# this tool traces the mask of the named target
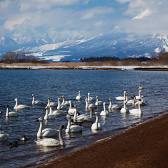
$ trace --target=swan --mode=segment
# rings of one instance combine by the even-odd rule
[[[43,129],[43,122],[42,118],[39,118],[40,125],[37,133],[37,138],[48,137],[52,137],[57,135],[57,130],[56,129],[48,128]]]
[[[75,107],[72,107],[72,103],[73,102],[69,101],[70,107],[69,105],[68,114],[70,115],[74,115],[77,110]]]
[[[128,92],[124,91],[124,96],[120,96],[116,97],[116,100],[121,101],[126,100],[126,97],[127,93]]]
[[[51,100],[52,99],[48,98],[48,102],[46,108],[50,107],[51,105],[52,107],[57,105],[57,103],[55,102],[51,102]]]
[[[96,96],[96,99],[95,106],[99,106],[103,104],[103,102],[98,99],[98,96]]]
[[[101,130],[101,124],[100,124],[97,112],[95,112],[96,119],[94,123],[92,124],[91,129],[93,131],[97,130],[95,131],[100,130]]]
[[[126,101],[126,105],[131,106],[135,105],[136,101],[136,97],[134,95],[131,99]]]
[[[121,113],[125,113],[129,112],[129,111],[126,105],[126,101],[124,99],[124,106],[122,107],[120,111]]]
[[[75,124],[71,125],[71,119],[69,115],[67,115],[68,122],[67,127],[65,131],[67,133],[77,133],[82,132],[82,126],[80,126]]]
[[[94,98],[90,96],[90,93],[88,93],[88,99],[87,97],[88,101],[89,102],[93,101]]]
[[[79,115],[78,116],[77,111],[75,113],[73,119],[73,121],[78,123],[87,122],[92,122],[93,121],[92,116],[93,111],[91,110],[90,109],[90,114],[83,114]]]
[[[64,114],[64,111],[60,109],[54,110],[53,112],[52,107],[50,107],[50,111],[49,116],[52,115],[56,116],[59,115]]]
[[[139,88],[138,95],[139,96],[135,96],[136,100],[138,100],[142,98],[143,96],[141,94],[142,90],[140,89]]]
[[[140,101],[138,104],[138,108],[131,109],[130,108],[129,113],[134,115],[139,114],[143,113],[142,112],[141,110]]]
[[[69,101],[65,101],[65,97],[63,96],[62,97],[61,109],[62,108],[69,106]]]
[[[76,95],[76,100],[79,101],[81,100],[81,95],[79,90],[77,97]]]
[[[95,108],[95,105],[94,104],[89,102],[87,98],[85,100],[86,105],[85,103],[85,110],[87,111]]]
[[[32,96],[32,105],[35,105],[39,103],[40,101],[39,100],[35,100],[35,97],[33,93]]]
[[[49,138],[37,139],[36,144],[41,146],[48,147],[49,147],[64,146],[64,142],[62,136],[62,130],[64,127],[65,126],[60,126],[59,131],[59,139],[58,140],[53,138]]]
[[[106,109],[105,105],[106,103],[104,101],[103,106],[103,111],[101,111],[100,115],[103,116],[107,116],[109,113]]]
[[[112,104],[111,98],[109,101],[109,105],[108,108],[109,112],[112,112],[114,110],[120,110],[122,108],[117,104]]]
[[[44,120],[52,119],[56,117],[57,116],[53,114],[52,110],[51,106],[49,111],[47,107],[46,110],[44,117]]]
[[[2,131],[0,131],[0,141],[4,141],[8,139],[9,135],[5,133]]]
[[[18,98],[15,98],[15,101],[16,103],[14,107],[15,110],[20,110],[21,109],[28,108],[28,106],[27,105],[19,104],[18,103]]]
[[[9,112],[9,107],[7,105],[6,112],[6,117],[13,117],[18,115],[18,113],[13,111]]]

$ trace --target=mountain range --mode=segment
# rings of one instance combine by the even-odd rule
[[[151,57],[156,55],[161,52],[168,52],[168,35],[155,34],[145,35],[141,35],[125,33],[111,33],[109,34],[103,34],[96,36],[88,38],[82,38],[75,40],[68,40],[61,42],[55,42],[50,38],[39,39],[25,40],[23,37],[23,40],[13,39],[9,37],[5,36],[0,36],[0,56],[7,52],[12,51],[21,51],[25,52],[28,56],[31,55],[38,57],[42,59],[53,61],[78,61],[82,58],[90,57],[94,57],[113,56],[121,58],[132,57],[140,57],[144,56],[147,57]]]

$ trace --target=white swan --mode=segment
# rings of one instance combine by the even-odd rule
[[[39,103],[40,101],[39,100],[35,100],[35,97],[33,93],[32,96],[32,105],[35,105]]]
[[[9,107],[7,105],[6,112],[6,117],[14,117],[18,115],[18,113],[14,111],[9,112]]]
[[[109,112],[111,112],[115,110],[120,110],[122,108],[117,104],[112,104],[111,98],[109,101],[109,105],[108,108]]]
[[[138,104],[138,108],[131,109],[130,108],[129,113],[134,115],[138,115],[142,113],[141,109],[140,102]]]
[[[56,117],[57,116],[53,114],[52,110],[51,106],[49,111],[47,107],[46,110],[44,117],[44,120],[52,119]]]
[[[127,92],[125,91],[124,90],[124,94],[125,95],[116,97],[116,100],[121,101],[127,100],[126,99]]]
[[[62,99],[61,108],[65,108],[65,107],[69,106],[69,101],[66,101],[64,96],[62,96]]]
[[[71,119],[69,115],[67,115],[68,122],[67,127],[65,131],[67,133],[77,133],[82,132],[82,126],[80,126],[75,124],[71,125]]]
[[[41,146],[48,147],[49,147],[64,146],[64,142],[62,136],[62,132],[63,126],[61,126],[59,130],[59,139],[58,140],[53,138],[49,138],[37,139],[36,144]]]
[[[51,102],[51,100],[52,99],[48,98],[48,102],[46,108],[51,107],[52,105],[52,107],[57,105],[57,103],[55,102]]]
[[[103,106],[103,111],[101,111],[100,115],[102,116],[106,116],[110,113],[106,110],[106,106],[105,108],[106,103],[104,101]]]
[[[86,113],[84,114],[79,115],[78,116],[77,111],[75,113],[73,119],[74,122],[82,123],[83,122],[92,122],[93,120],[92,115],[93,111],[91,110],[90,109],[90,114],[87,113],[86,115]]]
[[[98,96],[96,96],[96,99],[95,106],[99,106],[103,104],[103,102],[98,99]]]
[[[57,135],[58,133],[58,131],[56,129],[48,128],[43,129],[43,121],[40,117],[39,119],[40,124],[37,134],[37,138],[48,137],[52,137]]]
[[[16,110],[25,109],[23,108],[28,108],[28,106],[27,105],[19,104],[18,105],[18,100],[19,99],[15,98],[15,103],[16,101],[14,108]]]
[[[9,135],[5,133],[2,131],[0,131],[0,141],[4,141],[8,139]]]
[[[86,111],[91,110],[95,108],[95,105],[93,103],[89,102],[87,98],[85,98],[85,104],[86,102],[85,107],[85,109]]]
[[[140,88],[138,91],[138,96],[136,96],[136,100],[138,100],[142,98],[143,96],[141,94],[142,90]]]
[[[90,96],[90,93],[88,93],[88,99],[87,97],[88,101],[89,102],[93,101],[94,98]]]
[[[69,105],[68,114],[70,115],[74,115],[77,110],[75,107],[72,107],[72,103],[73,102],[69,101],[70,107]]]
[[[121,113],[125,113],[129,112],[129,111],[126,105],[126,101],[124,99],[124,103],[122,104],[124,104],[120,111]]]
[[[81,95],[79,90],[77,97],[76,95],[76,100],[79,101],[81,100]]]
[[[99,121],[98,114],[95,112],[96,119],[94,123],[92,124],[91,129],[93,131],[101,130],[101,125]]]

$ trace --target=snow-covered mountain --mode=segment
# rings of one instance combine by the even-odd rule
[[[120,58],[131,57],[135,57],[146,56],[150,57],[155,55],[161,52],[168,52],[168,36],[166,35],[154,34],[156,35],[141,35],[121,33],[112,33],[114,34],[97,35],[99,36],[83,39],[73,40],[69,40],[57,43],[53,43],[53,41],[49,39],[35,40],[31,42],[22,43],[18,43],[14,40],[9,38],[0,38],[0,53],[3,53],[7,51],[20,50],[24,50],[29,55],[33,55],[43,59],[51,60],[56,61],[77,61],[81,58],[86,57],[111,56],[115,56]]]

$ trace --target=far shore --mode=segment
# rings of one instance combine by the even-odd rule
[[[168,145],[168,133],[167,129],[168,125],[168,114],[166,113],[156,118],[139,125],[135,127],[129,129],[123,133],[113,137],[109,137],[85,148],[72,153],[54,161],[49,162],[38,167],[41,168],[161,168],[167,167]]]
[[[108,64],[108,62],[103,63],[97,62],[55,62],[51,63],[14,63],[8,64],[0,63],[0,69],[29,69],[34,70],[47,69],[64,70],[68,69],[77,70],[135,70],[154,71],[168,71],[168,65],[114,65]]]

